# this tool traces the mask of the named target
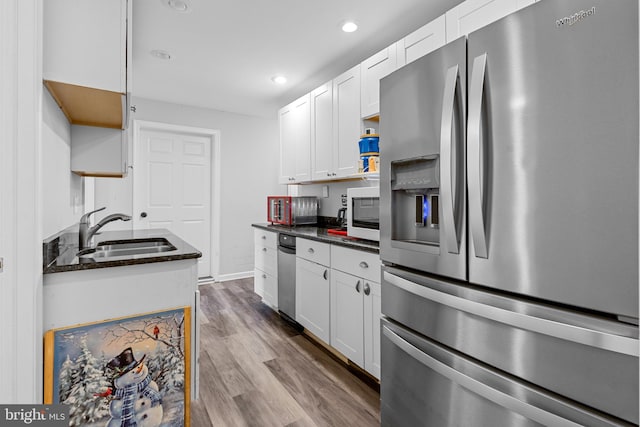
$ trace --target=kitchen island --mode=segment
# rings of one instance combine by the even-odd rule
[[[202,253],[174,234],[165,229],[101,232],[95,236],[91,246],[117,247],[119,243],[157,241],[168,242],[165,252],[131,254],[110,252],[108,256],[78,256],[78,230],[72,227],[53,236],[43,242],[43,331],[48,330],[178,308],[189,307],[191,314],[191,397],[197,398],[198,310],[199,304],[197,262]]]

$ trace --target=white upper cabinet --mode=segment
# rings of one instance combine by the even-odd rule
[[[306,94],[300,98],[283,108],[279,112],[280,138],[280,172],[279,183],[284,184],[291,184],[310,180],[310,144],[311,140],[310,119],[310,94]]]
[[[313,180],[326,180],[332,178],[333,170],[333,89],[332,82],[328,82],[311,92],[311,168]]]
[[[379,114],[379,80],[397,69],[397,44],[394,43],[361,63],[361,117],[366,118]]]
[[[410,63],[419,58],[442,46],[446,43],[446,19],[444,14],[436,19],[427,24],[405,37],[397,43],[397,47],[398,53],[397,58],[398,68]]]
[[[535,2],[535,0],[467,0],[457,6],[446,12],[446,41],[449,42],[483,27],[517,10]]]
[[[43,4],[43,77],[45,84],[72,124],[125,129],[126,128],[128,80],[128,63],[131,53],[130,21],[132,2],[127,0],[45,0]]]
[[[333,131],[334,135],[333,144],[334,172],[337,177],[346,177],[356,173],[359,156],[359,140],[362,133],[362,125],[360,111],[361,102],[360,98],[361,94],[361,66],[357,65],[339,76],[333,80]]]

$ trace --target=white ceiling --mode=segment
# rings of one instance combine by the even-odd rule
[[[134,0],[133,8],[133,96],[264,117],[276,117],[277,109],[334,77],[455,6],[463,0],[215,0],[185,0],[191,5],[189,13],[179,13],[166,6],[166,0]],[[358,32],[348,34],[340,31],[340,24],[347,19],[355,20],[359,26]],[[165,50],[171,54],[171,60],[161,60],[149,54],[153,49]],[[289,81],[280,87],[270,80],[275,74],[284,74]]]

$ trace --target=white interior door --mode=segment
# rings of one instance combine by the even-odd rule
[[[198,277],[212,276],[211,260],[212,224],[212,150],[215,134],[205,130],[182,127],[151,124],[137,127],[135,140],[133,214],[134,228],[166,228],[202,252],[198,265]]]

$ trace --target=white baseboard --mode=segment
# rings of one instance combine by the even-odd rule
[[[214,279],[217,281],[220,282],[230,281],[233,280],[246,278],[253,277],[254,275],[254,271],[252,270],[250,271],[242,272],[227,274],[220,275]]]

